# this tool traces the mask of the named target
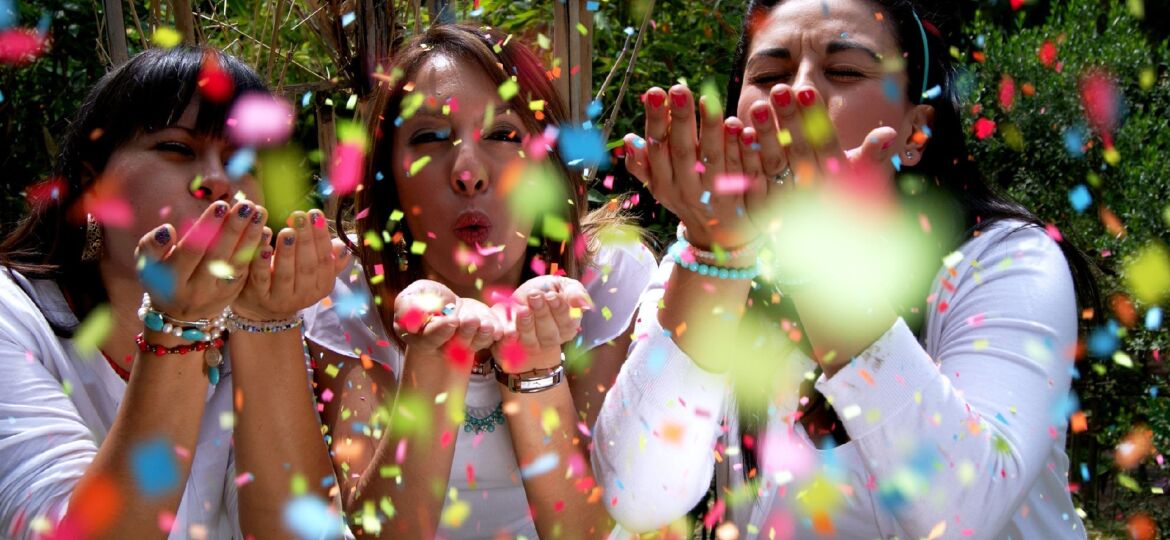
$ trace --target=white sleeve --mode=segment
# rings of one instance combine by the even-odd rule
[[[953,277],[958,283],[938,292],[930,309],[941,310],[930,336],[940,336],[933,361],[901,319],[879,339],[831,378],[820,377],[815,386],[832,402],[901,527],[912,537],[927,537],[940,522],[976,524],[984,531],[999,531],[1011,518],[1045,466],[1054,446],[1064,444],[1072,363],[1077,331],[1075,297],[1070,271],[1058,246],[1035,228],[1011,235],[978,254],[978,263],[963,261],[965,272]]]
[[[581,326],[581,345],[587,350],[619,337],[626,332],[638,309],[639,299],[650,284],[657,269],[657,262],[652,252],[641,242],[609,242],[604,244],[581,280],[594,303],[595,309],[584,313]]]
[[[304,332],[307,339],[340,355],[357,358],[366,353],[375,361],[398,370],[396,350],[386,332],[361,266],[356,257],[351,257],[351,263],[341,271],[329,296],[302,312],[304,319]]]
[[[36,519],[45,519],[53,526],[64,517],[73,490],[92,462],[100,447],[62,386],[38,360],[35,346],[23,338],[30,330],[13,317],[21,314],[0,308],[0,397],[0,538],[31,539],[40,535],[32,526]],[[33,314],[23,314],[34,321]]]
[[[674,264],[668,261],[662,265],[654,282],[642,297],[631,351],[613,386],[607,394],[593,432],[592,460],[594,472],[605,491],[605,506],[616,521],[627,530],[640,533],[657,529],[686,514],[707,492],[714,470],[713,448],[721,432],[720,419],[724,416],[727,376],[703,371],[676,345],[671,336],[658,322],[657,315],[664,285]]]

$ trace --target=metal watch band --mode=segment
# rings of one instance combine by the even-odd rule
[[[502,384],[510,391],[514,393],[536,393],[544,391],[559,385],[564,377],[564,369],[563,364],[552,368],[540,368],[517,374],[507,373],[496,367],[495,372],[497,381]]]

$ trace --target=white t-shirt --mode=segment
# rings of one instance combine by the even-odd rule
[[[934,278],[921,342],[900,318],[876,341],[830,379],[822,374],[814,386],[832,402],[851,440],[833,449],[816,448],[796,418],[799,378],[771,404],[759,452],[758,489],[744,488],[742,449],[727,375],[705,372],[688,357],[658,323],[658,304],[674,264],[666,260],[641,304],[632,350],[603,406],[594,430],[593,465],[612,515],[628,532],[654,530],[687,513],[706,493],[714,472],[719,492],[740,494],[725,499],[727,518],[738,527],[740,538],[825,538],[814,530],[832,528],[836,538],[978,538],[983,539],[1084,538],[1086,534],[1067,489],[1069,462],[1064,450],[1077,329],[1077,312],[1072,278],[1063,254],[1042,229],[1007,220],[994,225],[959,248],[963,258],[951,269],[944,266]],[[797,349],[785,358],[795,373],[811,372],[815,363]]]
[[[64,518],[73,490],[92,462],[115,419],[126,385],[98,351],[83,356],[73,347],[72,340],[57,338],[47,321],[70,327],[78,323],[55,282],[29,279],[0,266],[0,467],[0,538],[34,539]],[[189,476],[169,538],[243,538],[239,526],[232,443],[232,389],[231,366],[226,349],[221,381],[207,390],[207,400]]]
[[[529,515],[528,505],[506,422],[491,432],[458,432],[448,488],[458,489],[459,500],[469,503],[471,513],[458,529],[443,528],[439,533],[450,539],[493,537],[501,533],[510,538],[522,535],[531,539],[537,538],[535,526]],[[586,350],[621,336],[629,326],[637,307],[637,300],[650,282],[656,267],[656,259],[646,247],[638,243],[602,245],[581,280],[594,302],[596,308],[584,313],[579,338]],[[339,277],[327,308],[323,303],[305,312],[306,337],[339,354],[352,357],[365,353],[397,374],[401,372],[403,358],[387,334],[378,312],[372,303],[370,289],[356,260]],[[502,401],[495,377],[472,375],[465,399],[468,412],[478,418],[488,417]],[[469,470],[474,472],[474,489],[469,484]]]

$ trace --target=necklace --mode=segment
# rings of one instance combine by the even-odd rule
[[[506,422],[502,409],[502,402],[488,415],[481,418],[475,416],[471,414],[470,409],[465,407],[465,419],[463,431],[469,433],[473,432],[477,434],[486,431],[490,433],[495,431],[497,425],[502,425]]]

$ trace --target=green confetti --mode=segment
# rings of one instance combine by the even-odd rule
[[[611,309],[607,306],[603,306],[601,313],[603,315],[604,319],[608,321],[612,318],[612,313]]]
[[[1160,303],[1170,292],[1170,255],[1164,245],[1155,242],[1148,245],[1133,259],[1125,266],[1124,273],[1126,285],[1141,302],[1152,305]]]
[[[567,241],[570,236],[570,229],[569,224],[559,217],[551,214],[545,216],[543,223],[543,228],[542,233],[546,238],[557,241]]]
[[[377,252],[383,250],[383,244],[382,240],[376,232],[367,230],[363,237],[365,241],[366,245],[370,246],[371,249]]]
[[[390,221],[398,222],[401,221],[404,216],[404,214],[400,209],[396,209],[392,211],[392,212],[389,218]]]
[[[400,116],[403,120],[408,119],[413,116],[425,101],[425,96],[419,92],[412,92],[405,97],[402,101]]]
[[[73,338],[74,349],[83,355],[87,355],[97,351],[100,345],[110,333],[114,324],[112,313],[108,304],[102,304],[91,311],[79,327]]]
[[[425,155],[420,158],[414,161],[410,166],[409,172],[409,176],[414,176],[424,167],[431,161],[431,155]]]
[[[417,255],[423,255],[425,252],[427,247],[425,242],[417,240],[415,240],[412,245],[410,250],[412,254]]]
[[[1136,492],[1141,491],[1138,482],[1131,477],[1125,474],[1119,473],[1117,478],[1119,483],[1124,487],[1131,490]]]
[[[310,174],[304,162],[305,157],[299,148],[291,145],[277,148],[261,150],[257,166],[257,176],[264,196],[265,206],[268,211],[268,224],[275,232],[284,227],[285,219],[294,211],[311,209],[308,197],[312,190],[309,183]]]
[[[334,378],[339,372],[339,367],[335,364],[330,364],[326,366],[324,371],[329,377]]]
[[[508,79],[498,88],[498,92],[502,100],[507,101],[518,94],[519,90],[518,83],[512,79]]]
[[[304,495],[308,490],[308,482],[302,473],[294,473],[290,481],[290,493],[295,496]]]
[[[551,40],[546,36],[542,34],[538,34],[537,39],[538,46],[542,49],[548,50],[551,45]]]
[[[722,119],[722,102],[716,82],[714,78],[707,78],[702,84],[700,90],[701,98],[705,98],[703,106],[707,116],[712,119]]]
[[[587,36],[588,34],[588,30],[584,24],[579,22],[576,26],[577,29],[579,33],[583,36]]]

